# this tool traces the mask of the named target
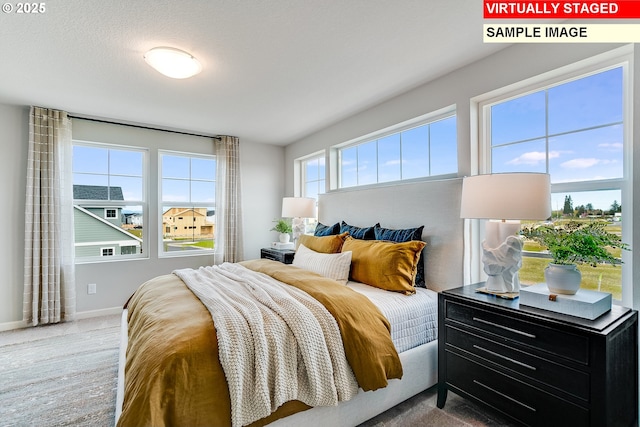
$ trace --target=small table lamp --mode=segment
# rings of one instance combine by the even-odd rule
[[[551,215],[550,178],[549,174],[537,173],[500,173],[467,177],[463,179],[461,202],[461,218],[494,220],[486,222],[485,239],[482,243],[484,271],[488,276],[486,284],[487,290],[494,292],[519,292],[520,287],[518,272],[522,264],[522,241],[517,235],[520,229],[520,220],[547,220]]]
[[[316,200],[312,198],[294,197],[284,197],[282,204],[282,217],[287,218],[292,218],[293,239],[295,244],[299,236],[304,233],[304,218],[316,218]]]

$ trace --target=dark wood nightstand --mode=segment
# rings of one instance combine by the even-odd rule
[[[475,292],[477,288],[485,284],[481,283],[441,292],[439,296],[439,378],[437,407],[444,407],[448,390],[481,404],[487,405],[524,424],[535,426],[637,426],[638,416],[638,311],[614,305],[611,311],[592,321],[526,306],[519,306],[518,299],[508,300]]]
[[[291,264],[295,255],[295,251],[286,249],[285,250],[270,248],[261,248],[261,258],[274,260],[281,262],[285,264]]]

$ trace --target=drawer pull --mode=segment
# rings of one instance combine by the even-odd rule
[[[497,394],[502,397],[523,407],[533,412],[536,412],[536,409],[511,397],[484,384],[474,379],[473,382],[478,385],[488,390]]]
[[[519,334],[526,337],[535,339],[536,335],[525,332],[512,328],[492,322],[480,318],[474,317],[473,316],[473,321],[475,321],[479,322],[500,328],[511,332]]]
[[[477,349],[510,362],[526,368],[535,371],[537,370],[537,368],[528,364],[519,361],[490,350],[484,348],[477,345],[473,345],[473,347]]]

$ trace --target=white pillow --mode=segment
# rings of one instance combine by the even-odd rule
[[[321,253],[313,251],[302,244],[300,244],[294,256],[292,265],[314,272],[337,281],[345,286],[348,280],[352,255],[351,251],[332,254]]]

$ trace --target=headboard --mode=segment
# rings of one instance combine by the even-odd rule
[[[318,220],[325,225],[330,225],[343,220],[351,225],[362,227],[371,226],[379,222],[383,228],[412,228],[424,225],[422,238],[427,244],[423,252],[426,286],[435,291],[462,286],[463,282],[463,221],[460,217],[460,200],[462,184],[462,178],[444,180],[403,183],[396,185],[334,191],[319,196]]]

